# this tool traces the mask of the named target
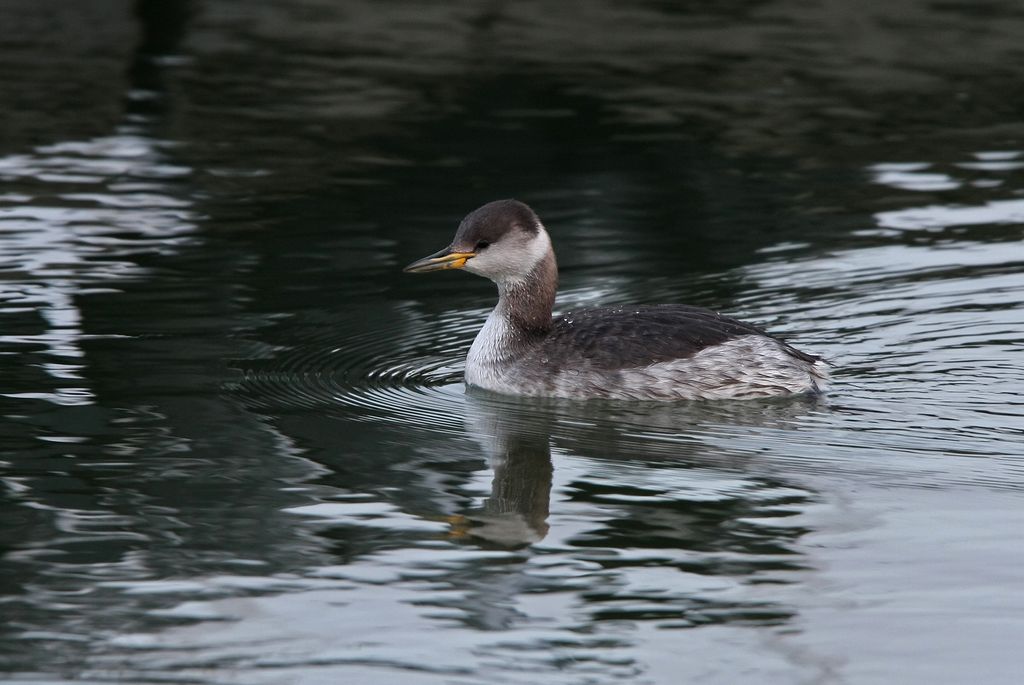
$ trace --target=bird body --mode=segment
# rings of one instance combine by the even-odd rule
[[[546,230],[530,208],[511,199],[487,204],[465,217],[450,247],[406,267],[412,272],[459,268],[490,278],[498,285],[499,300],[474,341],[466,358],[466,384],[505,394],[576,399],[657,400],[752,398],[822,391],[828,379],[827,367],[820,358],[800,351],[752,325],[700,307],[672,304],[592,308],[551,317],[558,281],[556,259]]]

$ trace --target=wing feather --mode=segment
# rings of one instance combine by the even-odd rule
[[[609,371],[644,366],[660,362],[690,357],[704,349],[738,337],[753,335],[772,337],[758,327],[704,308],[685,305],[649,305],[643,306],[596,308],[567,313],[554,319],[552,329],[537,351],[543,356],[545,363],[560,368],[587,367]],[[812,363],[819,358],[801,352],[779,341],[785,351],[798,359]]]

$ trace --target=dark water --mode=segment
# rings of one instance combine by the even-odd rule
[[[1024,678],[1024,96],[1024,11],[1011,1],[451,3],[211,2],[11,2],[0,4],[0,393],[0,665],[9,682],[530,684],[667,683],[1018,683]],[[461,273],[406,277],[399,267],[446,244],[460,216],[485,201],[509,195],[531,202],[546,220],[560,254],[563,309],[590,303],[692,302],[758,321],[835,363],[835,389],[826,400],[679,404],[540,404],[467,393],[461,383],[462,358],[494,298],[492,285]]]

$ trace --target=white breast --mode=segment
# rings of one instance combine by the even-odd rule
[[[468,384],[500,392],[504,389],[503,372],[508,362],[506,358],[511,330],[506,318],[496,307],[490,314],[474,340],[466,359],[465,379]]]

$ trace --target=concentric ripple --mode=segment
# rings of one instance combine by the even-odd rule
[[[462,403],[462,360],[485,314],[475,317],[446,315],[436,318],[425,317],[408,307],[399,307],[396,313],[382,318],[371,327],[357,330],[367,322],[352,319],[309,322],[296,326],[291,321],[288,330],[289,338],[255,358],[239,362],[242,377],[236,388],[256,409],[356,409],[358,418],[377,420],[400,420],[403,424],[429,426],[447,425]]]

